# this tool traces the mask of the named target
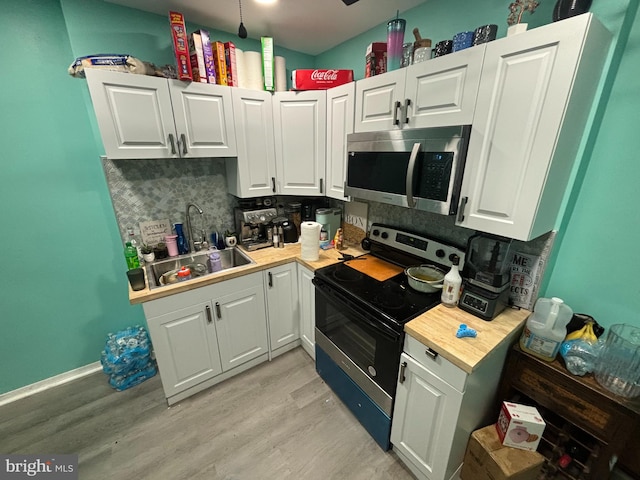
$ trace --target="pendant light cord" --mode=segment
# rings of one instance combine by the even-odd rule
[[[242,0],[239,0],[239,6],[240,18],[240,22],[243,23],[242,8]]]

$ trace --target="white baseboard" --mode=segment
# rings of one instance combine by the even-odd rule
[[[99,361],[43,380],[20,388],[0,395],[0,406],[16,401],[34,394],[72,381],[102,370],[102,366]]]

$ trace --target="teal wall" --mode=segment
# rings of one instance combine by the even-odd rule
[[[601,324],[628,323],[640,326],[640,282],[636,279],[640,266],[640,224],[637,212],[640,201],[640,161],[637,154],[640,149],[640,137],[637,133],[637,111],[640,104],[640,91],[637,86],[640,75],[640,23],[637,19],[638,0],[595,0],[591,10],[614,35],[611,62],[608,75],[602,81],[602,101],[593,111],[593,127],[582,141],[584,151],[574,171],[574,185],[565,197],[565,210],[558,223],[559,230],[541,295],[562,297],[575,311],[592,314]],[[408,20],[405,41],[413,41],[412,29],[418,27],[423,38],[431,38],[433,42],[452,37],[455,33],[488,23],[499,24],[498,38],[506,35],[507,2],[500,0],[473,2],[466,0],[431,0],[399,16]],[[352,68],[356,79],[363,78],[366,45],[374,41],[386,41],[386,25],[382,24],[316,57],[316,68]],[[533,15],[526,13],[523,18],[530,28],[550,23],[555,0],[544,0]]]
[[[0,346],[0,394],[97,361],[107,333],[144,321],[141,307],[129,305],[122,245],[99,156],[103,151],[85,81],[68,76],[66,69],[76,57],[98,53],[127,53],[158,64],[174,63],[167,17],[145,13],[96,0],[16,0],[4,3],[0,23],[0,37],[5,59],[0,85],[0,140],[3,147],[0,156],[0,202],[3,206],[3,226],[0,241],[4,274],[0,276],[1,315]],[[276,47],[276,55],[286,56],[288,68],[312,68],[315,58]],[[234,41],[241,49],[259,50],[259,42],[210,29],[214,39]],[[188,30],[202,27],[188,23]]]

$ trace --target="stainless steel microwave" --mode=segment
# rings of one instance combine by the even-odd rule
[[[347,139],[347,175],[345,193],[358,198],[396,205],[446,215],[454,215],[457,209],[471,128],[470,124],[462,126],[429,128],[348,134]]]

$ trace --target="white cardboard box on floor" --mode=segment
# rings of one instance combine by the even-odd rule
[[[546,425],[537,409],[534,407],[508,402],[503,402],[496,427],[498,434],[503,445],[526,450],[536,451]]]

